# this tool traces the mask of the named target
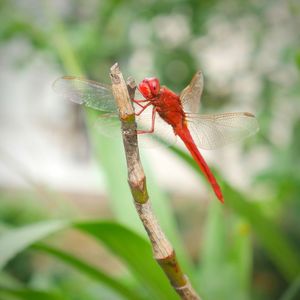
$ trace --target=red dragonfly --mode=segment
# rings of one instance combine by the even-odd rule
[[[202,115],[198,113],[203,87],[203,76],[200,71],[195,74],[190,83],[179,95],[164,86],[160,86],[159,80],[154,77],[150,78],[146,78],[139,84],[138,89],[144,98],[139,100],[132,100],[140,109],[136,114],[141,121],[140,123],[143,129],[138,130],[137,134],[155,133],[158,123],[163,125],[172,129],[172,134],[180,137],[203,173],[211,185],[218,199],[223,203],[224,199],[220,188],[213,174],[201,154],[198,148],[209,150],[218,148],[224,145],[240,140],[257,132],[259,128],[256,118],[253,114],[246,112],[237,112],[206,115]],[[117,113],[117,109],[110,86],[100,83],[73,76],[66,76],[56,80],[53,85],[54,90],[59,94],[78,104],[84,104],[89,107],[105,112],[112,112]],[[142,120],[147,119],[145,111],[150,107],[152,108],[149,128],[146,130]]]

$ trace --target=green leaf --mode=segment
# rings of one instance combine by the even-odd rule
[[[55,232],[67,227],[69,223],[65,221],[50,221],[48,222],[41,222],[25,226],[20,228],[14,229],[8,231],[0,237],[0,250],[1,248],[0,257],[0,271],[8,261],[16,255],[22,251],[35,242],[44,238]]]
[[[135,233],[120,225],[108,222],[87,222],[85,223],[80,223],[76,224],[77,228],[85,232],[90,234],[102,243],[122,260],[136,276],[145,290],[152,296],[152,299],[178,299],[175,293],[171,288],[166,278],[156,262],[154,261],[151,248],[148,242]]]
[[[295,300],[300,298],[300,277],[299,275],[293,283],[292,281],[292,283],[288,289],[282,296],[280,299],[281,300]]]
[[[92,142],[93,147],[93,151],[101,166],[104,170],[106,176],[106,180],[110,201],[110,205],[117,220],[127,226],[139,233],[145,235],[145,231],[140,220],[139,219],[134,207],[133,201],[128,183],[125,157],[124,150],[121,140],[121,134],[119,139],[114,139],[103,136],[97,132],[94,125],[100,114],[92,110],[87,110],[87,115],[88,127]]]
[[[52,292],[48,291],[34,290],[35,289],[21,288],[16,289],[1,287],[0,285],[0,295],[7,296],[13,296],[17,297],[21,299],[28,300],[66,300],[66,298],[59,294]]]
[[[234,189],[227,183],[223,180],[222,188],[225,199],[225,204],[232,208],[237,214],[245,218],[251,225],[263,246],[265,247],[274,263],[286,278],[286,279],[291,280],[295,279],[298,275],[300,271],[300,258],[297,251],[286,238],[279,228],[264,216],[258,206],[245,199],[245,197]],[[198,174],[202,177],[203,176],[196,163],[188,154],[176,147],[171,147],[171,149],[189,165]],[[226,195],[230,195],[230,197],[226,197]]]
[[[231,257],[232,261],[236,268],[236,273],[238,274],[237,278],[238,278],[236,283],[240,288],[243,293],[249,297],[251,284],[252,280],[252,255],[253,257],[251,240],[250,227],[248,223],[244,221],[239,219],[235,222],[232,234],[232,241],[233,243],[231,251]]]
[[[296,51],[295,57],[295,61],[296,65],[300,71],[300,51],[298,51],[297,53]]]
[[[212,202],[209,207],[207,219],[205,228],[203,245],[200,256],[201,264],[200,282],[204,298],[209,300],[212,299],[221,299],[228,300],[228,294],[232,296],[230,291],[228,291],[231,282],[233,278],[232,274],[233,270],[229,264],[227,259],[228,257],[228,252],[226,240],[226,231],[223,212],[221,207],[216,202]]]
[[[0,262],[2,267],[12,258],[17,254],[31,245],[45,238],[49,235],[55,232],[63,229],[76,228],[90,235],[103,244],[124,262],[136,277],[143,287],[146,293],[153,299],[178,299],[165,276],[153,258],[150,244],[143,238],[137,234],[121,225],[115,223],[99,221],[91,222],[82,222],[74,223],[58,221],[47,221],[39,223],[25,226],[21,228],[7,231],[0,239],[0,247],[1,251]],[[88,266],[71,257],[67,259],[61,253],[60,258],[64,257],[67,263],[71,263],[75,266],[87,269]],[[93,275],[98,277],[99,280],[102,274],[98,273]],[[107,284],[109,279],[105,278],[103,282]],[[113,287],[113,283],[110,281],[110,287]],[[116,291],[120,292],[120,289]]]
[[[100,270],[92,266],[80,259],[72,255],[71,254],[44,244],[37,244],[32,246],[33,249],[39,250],[55,257],[59,259],[63,262],[73,267],[83,274],[83,273],[92,278],[98,281],[103,283],[122,296],[127,299],[132,300],[141,300],[146,299],[138,296],[136,292],[130,289],[125,285],[121,283],[118,279],[113,278]]]
[[[145,159],[143,162],[143,166],[147,175],[147,179],[148,191],[153,209],[155,214],[159,221],[161,227],[164,232],[174,248],[179,261],[184,271],[190,273],[194,272],[194,268],[188,255],[187,254],[186,249],[181,237],[180,237],[174,216],[174,213],[170,205],[170,200],[165,194],[158,186],[153,169]],[[194,279],[190,278],[191,282]]]
[[[292,280],[296,278],[300,271],[300,259],[299,254],[277,226],[265,217],[257,205],[247,202],[243,196],[227,184],[223,185],[224,194],[232,195],[227,200],[228,205],[246,219],[250,223],[261,243],[268,252],[274,263],[286,278],[288,280]]]
[[[226,241],[226,232],[225,228],[224,217],[221,206],[215,202],[210,204],[205,231],[205,235],[203,243],[203,247],[201,255],[202,265],[203,269],[212,269],[217,270],[222,263],[223,265],[226,261],[227,252]]]
[[[251,262],[251,247],[248,235],[245,236],[245,232],[241,231],[240,226],[237,229],[235,218],[227,214],[225,224],[225,217],[223,207],[216,201],[210,203],[205,230],[205,235],[203,243],[202,252],[200,256],[202,263],[200,281],[203,293],[203,297],[207,299],[240,300],[244,300],[249,299],[249,290],[251,269],[249,265]],[[227,240],[230,235],[230,241]],[[228,226],[232,224],[235,226]]]

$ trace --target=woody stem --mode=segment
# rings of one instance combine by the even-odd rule
[[[131,191],[136,209],[150,240],[152,247],[154,257],[168,278],[171,284],[179,296],[185,300],[201,300],[191,285],[188,278],[182,271],[172,246],[165,236],[152,210],[148,195],[146,183],[146,179],[140,159],[136,132],[135,113],[132,104],[131,99],[133,99],[136,86],[132,80],[127,87],[122,74],[117,63],[111,67],[110,75],[112,82],[113,93],[119,109],[119,117],[121,122],[123,142],[125,150],[128,172],[128,181]]]

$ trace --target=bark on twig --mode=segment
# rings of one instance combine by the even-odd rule
[[[132,194],[137,212],[146,230],[152,245],[154,257],[168,278],[172,286],[181,298],[187,300],[200,300],[200,298],[193,289],[187,277],[182,271],[172,246],[165,236],[159,225],[151,207],[147,191],[146,180],[142,165],[140,161],[137,139],[135,118],[134,109],[130,97],[134,97],[135,85],[133,80],[126,85],[122,74],[117,63],[111,67],[110,77],[111,75],[113,93],[119,109],[119,115],[121,123],[123,142],[125,150],[128,172],[128,181]]]

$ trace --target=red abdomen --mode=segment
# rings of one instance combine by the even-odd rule
[[[194,142],[192,137],[188,129],[189,128],[185,126],[181,129],[174,129],[175,133],[181,138],[184,143],[201,170],[204,174],[211,185],[218,199],[223,203],[224,203],[224,199],[222,193],[222,192],[213,174],[209,168],[205,161]]]

